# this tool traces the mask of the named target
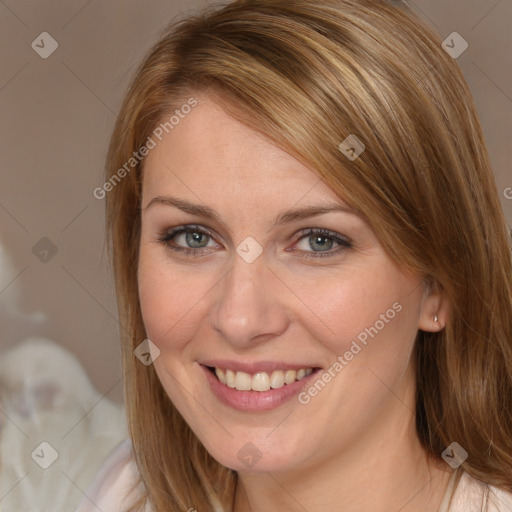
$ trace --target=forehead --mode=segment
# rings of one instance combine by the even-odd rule
[[[211,98],[202,95],[197,97],[198,105],[187,114],[180,117],[179,122],[161,136],[161,141],[153,137],[156,145],[147,156],[144,164],[143,195],[145,204],[153,196],[166,193],[178,194],[184,197],[199,199],[205,202],[222,202],[223,198],[232,201],[240,200],[245,204],[252,201],[268,203],[275,201],[296,203],[306,196],[312,199],[326,198],[337,200],[335,194],[320,180],[319,175],[257,132],[231,117]]]

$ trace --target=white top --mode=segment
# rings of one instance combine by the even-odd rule
[[[453,472],[448,484],[446,492],[439,508],[438,512],[512,512],[512,494],[482,482],[470,476],[467,472],[463,472],[454,494],[450,508],[448,506],[454,485],[456,472]]]
[[[117,445],[110,453],[91,484],[75,512],[125,512],[136,500],[138,496],[137,489],[130,495],[129,491],[138,480],[138,471],[131,452],[131,439],[126,439]],[[153,512],[150,506],[146,506],[145,512]]]
[[[129,491],[138,478],[138,472],[131,453],[131,439],[126,439],[114,448],[105,461],[75,512],[98,512],[98,509],[104,512],[125,512],[137,497],[137,491],[128,496]],[[447,508],[453,488],[455,478],[455,471],[449,482],[438,512],[512,512],[512,494],[480,482],[464,472],[455,491],[451,506]],[[151,507],[147,506],[144,512],[153,512]]]

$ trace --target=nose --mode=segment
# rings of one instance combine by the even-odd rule
[[[286,298],[286,288],[267,265],[262,255],[252,263],[248,263],[236,254],[231,268],[216,288],[214,299],[215,303],[212,309],[212,324],[214,329],[231,344],[240,348],[247,347],[266,341],[283,333],[286,329],[289,322],[289,311],[284,302]]]

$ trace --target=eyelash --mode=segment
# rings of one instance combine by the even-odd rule
[[[208,230],[196,225],[186,225],[169,230],[165,230],[159,234],[157,241],[163,244],[171,250],[194,256],[200,256],[200,253],[204,253],[204,248],[200,249],[196,249],[179,246],[174,246],[170,244],[173,238],[180,234],[189,232],[202,234],[214,239],[213,234]],[[353,248],[352,243],[347,240],[342,238],[335,233],[326,229],[316,228],[302,231],[296,243],[306,237],[313,235],[319,235],[330,238],[341,246],[337,250],[331,251],[302,251],[307,258],[321,258],[335,256],[344,250]]]

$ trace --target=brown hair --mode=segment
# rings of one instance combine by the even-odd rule
[[[385,250],[404,270],[413,271],[444,292],[452,309],[445,329],[438,333],[417,332],[417,433],[426,451],[437,459],[450,442],[457,441],[470,455],[460,468],[482,481],[512,492],[512,263],[508,229],[500,206],[490,162],[471,94],[456,62],[443,50],[439,37],[404,5],[376,0],[240,0],[172,24],[144,59],[126,95],[110,144],[106,177],[109,181],[143,144],[164,116],[188,96],[207,90],[216,92],[230,114],[266,136],[312,169],[369,223]],[[134,350],[146,337],[138,300],[137,277],[143,161],[117,183],[106,197],[108,235],[112,252],[120,319],[126,330],[122,335],[127,420],[135,459],[149,500],[156,510],[185,511],[192,509],[230,512],[238,474],[220,465],[209,455],[173,405],[161,385],[152,365],[144,366],[134,356]],[[337,146],[353,133],[367,148],[352,162]],[[145,496],[131,509],[137,511]]]

